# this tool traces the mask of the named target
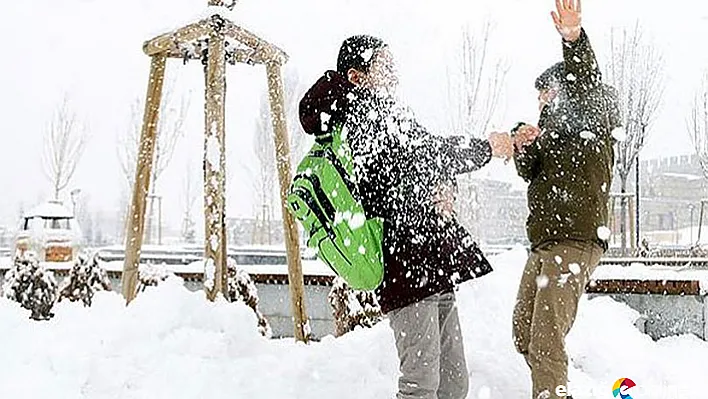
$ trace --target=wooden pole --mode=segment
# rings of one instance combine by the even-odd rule
[[[135,176],[130,214],[127,225],[125,258],[122,279],[122,291],[127,303],[133,300],[136,294],[140,253],[140,249],[142,245],[144,230],[146,200],[149,190],[155,146],[160,104],[164,79],[166,59],[165,54],[159,54],[152,57],[142,129]]]
[[[630,241],[630,248],[634,251],[636,248],[636,225],[634,216],[635,214],[635,202],[633,197],[628,197],[629,207],[629,219]]]
[[[205,273],[206,277],[205,288],[208,300],[214,301],[219,292],[223,290],[226,285],[225,198],[225,147],[224,126],[225,104],[225,42],[223,34],[212,28],[209,39],[208,58],[206,67],[205,114],[204,180],[205,228]]]
[[[700,246],[702,233],[704,210],[706,202],[707,201],[703,200],[701,202],[700,214],[699,218],[698,235],[696,243],[697,246]]]
[[[289,283],[291,298],[291,305],[294,321],[295,339],[306,343],[309,335],[304,299],[304,285],[299,244],[298,232],[293,218],[286,207],[286,198],[291,180],[290,153],[285,113],[284,98],[284,89],[280,65],[274,61],[266,64],[270,104],[275,144],[277,164],[279,175],[281,202],[285,242],[287,251]]]
[[[612,238],[612,240],[608,240],[608,242],[614,242],[615,222],[615,197],[611,195],[610,200],[608,214],[608,218],[609,228],[611,232]]]

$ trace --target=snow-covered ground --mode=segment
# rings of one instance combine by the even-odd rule
[[[307,346],[288,340],[266,340],[257,333],[255,317],[247,306],[220,302],[212,304],[205,301],[202,292],[191,293],[174,280],[140,295],[127,309],[116,294],[101,292],[90,310],[75,304],[60,303],[55,309],[56,316],[49,322],[30,322],[27,312],[0,298],[0,398],[24,398],[213,398],[392,398],[396,387],[397,361],[392,333],[386,321],[372,329],[356,331],[338,339],[329,337]],[[576,325],[569,338],[571,388],[576,399],[612,398],[612,385],[618,378],[630,378],[638,385],[629,392],[638,399],[664,399],[684,397],[707,397],[708,384],[703,375],[708,365],[708,344],[692,336],[674,337],[655,342],[638,331],[633,325],[638,313],[605,297],[582,302]],[[511,312],[525,254],[524,250],[515,250],[493,258],[496,271],[488,277],[462,285],[458,295],[472,390],[469,397],[477,399],[509,398],[528,399],[530,383],[525,363],[514,351],[511,339]]]

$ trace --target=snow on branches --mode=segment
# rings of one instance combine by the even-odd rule
[[[78,301],[82,301],[84,306],[91,307],[93,297],[97,291],[111,291],[112,289],[110,281],[106,272],[100,264],[95,252],[94,254],[80,254],[69,274],[64,285],[59,294],[59,302],[63,299],[67,299],[72,302]]]
[[[248,273],[242,269],[238,267],[235,260],[231,258],[227,258],[227,286],[225,294],[226,299],[231,302],[243,302],[253,310],[258,319],[258,331],[265,337],[270,338],[272,335],[272,330],[267,320],[264,316],[258,309],[258,304],[259,300],[256,286]]]
[[[343,279],[337,277],[334,281],[333,286],[328,296],[329,301],[332,308],[335,321],[335,335],[339,337],[353,330],[357,327],[372,327],[382,320],[383,316],[379,305],[373,292],[363,291],[356,291],[347,285]]]
[[[137,293],[144,292],[147,287],[156,286],[167,279],[174,274],[168,270],[164,266],[149,264],[141,264],[139,267],[139,271]]]
[[[56,281],[52,272],[42,267],[34,254],[30,252],[26,252],[21,256],[16,257],[12,266],[5,274],[5,282],[2,287],[5,297],[19,303],[22,307],[31,311],[30,319],[39,320],[48,320],[53,317],[52,308],[57,299],[58,286]]]

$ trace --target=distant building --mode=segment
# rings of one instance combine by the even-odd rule
[[[527,244],[525,224],[528,214],[526,191],[510,183],[491,179],[471,178],[473,179],[460,179],[457,193],[458,208],[467,200],[468,206],[462,206],[466,211],[458,211],[460,220],[479,244],[496,245]]]
[[[282,220],[267,220],[248,218],[227,218],[226,222],[227,236],[228,244],[236,246],[245,245],[280,245],[284,244],[283,225]]]
[[[640,200],[639,204],[640,222],[640,237],[652,232],[659,236],[663,236],[665,241],[672,239],[676,242],[663,242],[667,244],[678,244],[680,239],[679,231],[698,225],[701,201],[708,198],[708,181],[704,176],[700,163],[696,155],[685,155],[656,159],[640,161]],[[636,177],[633,172],[628,181],[628,192],[635,193]],[[616,177],[613,192],[619,192],[618,180]],[[704,217],[704,225],[708,220],[708,208]]]

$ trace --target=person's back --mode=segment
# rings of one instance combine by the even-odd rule
[[[468,166],[458,157],[450,153],[454,149],[443,141],[434,137],[418,124],[409,110],[400,106],[391,98],[358,89],[359,102],[355,105],[347,124],[349,130],[348,137],[365,208],[384,219],[384,262],[386,266],[386,279],[377,291],[384,312],[403,307],[436,293],[452,291],[455,282],[451,275],[462,281],[488,273],[490,268],[474,241],[454,218],[437,212],[433,204],[436,188],[454,184],[455,176],[461,172],[474,170],[487,162],[491,156],[487,144],[480,141],[467,150],[472,156]]]

